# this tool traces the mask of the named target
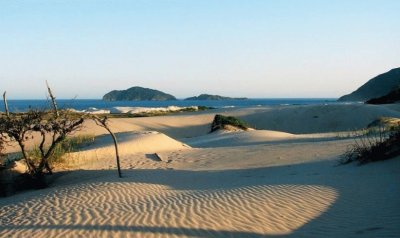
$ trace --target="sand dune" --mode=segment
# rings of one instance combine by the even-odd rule
[[[119,151],[119,155],[123,157],[139,155],[145,155],[147,158],[157,162],[161,159],[153,154],[158,153],[172,151],[179,151],[191,148],[191,147],[181,142],[175,140],[161,133],[153,131],[149,131],[147,132],[131,132],[117,133],[116,136],[118,140]],[[77,152],[71,153],[67,156],[68,166],[76,169],[77,168],[93,169],[114,167],[114,162],[110,162],[115,159],[115,150],[113,142],[109,135],[102,135],[104,136],[97,137],[93,145],[83,148]]]
[[[337,105],[313,105],[277,106],[246,108],[230,108],[211,110],[203,112],[191,113],[182,113],[177,115],[143,118],[114,118],[110,121],[112,129],[117,132],[132,131],[159,131],[173,138],[178,139],[195,137],[205,135],[210,132],[210,126],[215,114],[222,114],[236,116],[248,122],[250,126],[258,130],[267,130],[285,132],[295,134],[324,133],[350,131],[365,128],[372,122],[381,117],[389,117],[400,118],[400,107],[387,105],[386,106],[378,105],[351,104],[341,104]],[[82,132],[90,131],[96,135],[106,133],[106,131],[97,127],[94,123],[90,122],[86,124],[87,129]]]
[[[336,140],[343,136],[341,133],[329,133],[307,134],[298,134],[298,135],[282,132],[277,131],[259,130],[251,130],[249,131],[219,131],[214,133],[210,133],[206,135],[192,138],[180,139],[184,142],[194,147],[221,147],[242,146],[258,144],[284,143],[315,142],[319,141]]]
[[[211,112],[203,113],[199,112],[198,114],[190,113],[184,113],[176,115],[165,116],[130,118],[114,118],[110,119],[110,125],[114,132],[139,131],[157,131],[165,134],[171,137],[176,138],[194,137],[195,136],[207,134],[210,130],[210,124],[212,121],[216,111],[209,111]],[[96,135],[104,134],[108,133],[103,129],[98,127],[92,121],[88,121],[85,125],[86,128],[79,133],[85,133],[90,132]]]
[[[284,106],[273,108],[263,108],[255,109],[250,113],[239,116],[244,120],[257,129],[280,131],[297,134],[314,133],[320,133],[346,131],[357,130],[367,127],[373,121],[381,117],[391,117],[400,118],[400,111],[386,106],[376,105],[354,104],[347,105],[317,105],[295,106]]]

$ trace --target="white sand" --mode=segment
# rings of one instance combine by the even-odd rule
[[[0,198],[0,237],[276,237],[396,237],[400,232],[400,158],[360,166],[352,165],[337,166],[338,158],[353,139],[338,139],[335,133],[322,132],[342,131],[353,126],[361,128],[381,116],[399,116],[397,107],[359,106],[348,105],[327,107],[321,106],[303,106],[274,108],[230,109],[226,113],[249,119],[259,130],[244,132],[220,132],[207,134],[214,112],[147,118],[113,119],[112,126],[119,134],[123,179],[117,178],[111,138],[105,135],[98,138],[94,144],[77,153],[72,154],[69,164],[75,171],[56,174],[57,178],[50,188],[22,193],[6,198]],[[103,134],[102,128],[96,129],[90,122],[83,133]],[[270,125],[281,128],[287,132],[271,131]],[[153,153],[157,153],[166,160],[159,161]],[[317,134],[290,134],[297,132],[313,132]],[[314,113],[318,113],[319,118],[313,118]],[[328,120],[318,123],[318,119]]]

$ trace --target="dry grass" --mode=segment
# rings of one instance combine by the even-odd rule
[[[380,161],[390,159],[400,155],[400,123],[395,126],[387,127],[381,126],[370,128],[356,136],[354,140],[354,144],[351,145],[341,158],[340,163],[345,164],[357,161],[359,164],[363,164],[376,161]]]
[[[66,139],[56,146],[49,160],[50,165],[61,164],[65,163],[66,161],[65,155],[72,152],[77,152],[81,148],[89,145],[94,142],[96,136],[92,135],[80,135],[78,136],[70,137]],[[37,147],[30,151],[29,154],[33,159],[34,161],[39,162],[41,157],[40,156],[40,151]]]

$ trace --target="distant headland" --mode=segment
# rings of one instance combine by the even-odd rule
[[[340,97],[337,101],[362,101],[364,102],[375,98],[379,98],[384,96],[395,90],[400,87],[400,68],[394,68],[387,72],[379,75],[371,79],[355,91],[350,94]]]

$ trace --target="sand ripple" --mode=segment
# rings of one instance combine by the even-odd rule
[[[162,236],[229,237],[241,237],[245,236],[254,237],[270,234],[287,234],[300,227],[326,210],[335,201],[337,194],[332,188],[320,186],[294,185],[267,185],[247,186],[230,189],[192,190],[179,190],[163,185],[127,182],[102,182],[100,183],[87,183],[63,188],[48,194],[11,205],[2,206],[0,214],[0,236],[5,237],[90,237],[135,236],[158,237]]]

